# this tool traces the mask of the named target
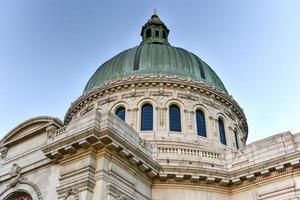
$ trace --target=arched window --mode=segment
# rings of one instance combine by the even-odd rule
[[[202,111],[198,109],[197,111],[196,109],[196,117],[197,131],[197,135],[205,137],[207,136],[206,133],[205,117],[203,112]]]
[[[124,107],[120,107],[116,109],[115,113],[118,117],[124,121],[125,121],[125,119],[126,111]]]
[[[176,105],[171,105],[169,108],[169,119],[170,131],[181,132],[181,123],[180,108]]]
[[[150,38],[151,36],[151,29],[148,29],[146,32],[146,38]]]
[[[155,32],[155,37],[159,37],[159,31],[157,29]]]
[[[25,192],[19,191],[21,192],[17,191],[19,192],[15,192],[8,196],[9,197],[3,198],[6,200],[32,200],[31,196],[27,193]]]
[[[147,103],[142,106],[141,117],[141,131],[144,131],[153,130],[153,107],[152,105]]]
[[[237,129],[235,128],[234,130],[234,134],[236,146],[237,149],[239,149],[238,135]]]
[[[225,145],[227,144],[226,142],[225,129],[223,120],[220,118],[218,120],[219,133],[220,137],[220,142]]]

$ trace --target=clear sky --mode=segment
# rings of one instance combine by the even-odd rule
[[[63,119],[70,103],[80,96],[88,79],[101,64],[121,51],[139,44],[141,40],[139,35],[142,26],[156,8],[159,16],[166,24],[170,30],[169,40],[172,45],[182,47],[196,54],[209,64],[221,78],[227,89],[244,110],[248,120],[249,128],[248,143],[278,133],[289,130],[295,133],[300,131],[300,0],[255,0],[243,1],[237,0],[177,1],[109,0],[105,1],[93,0],[0,0],[0,133],[1,137],[18,124],[31,117],[39,115],[50,115]]]

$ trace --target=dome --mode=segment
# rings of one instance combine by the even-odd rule
[[[159,74],[166,75],[173,75],[191,78],[198,81],[201,81],[211,86],[213,86],[217,89],[226,93],[227,91],[219,77],[216,74],[207,64],[198,57],[190,52],[184,49],[162,44],[151,44],[145,43],[135,47],[124,51],[109,60],[100,66],[88,82],[84,91],[88,91],[98,86],[107,81],[129,76],[134,75]]]
[[[163,22],[159,18],[155,12],[142,28],[141,35],[144,38],[140,45],[129,49],[122,52],[107,61],[98,68],[88,82],[84,90],[85,93],[107,81],[118,79],[134,75],[171,75],[190,78],[204,83],[213,87],[227,94],[227,91],[222,82],[215,72],[206,63],[193,53],[181,48],[171,46],[168,41],[168,37],[169,31]]]

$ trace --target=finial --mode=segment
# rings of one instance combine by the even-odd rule
[[[157,17],[157,13],[156,8],[154,8],[153,15],[156,15]]]

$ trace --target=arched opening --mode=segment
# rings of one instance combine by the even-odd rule
[[[116,109],[115,113],[118,117],[124,121],[125,121],[125,119],[126,111],[124,107],[120,107]]]
[[[147,103],[142,106],[141,117],[141,131],[148,131],[153,130],[153,106],[151,104]]]
[[[219,134],[220,138],[220,142],[225,145],[227,145],[225,131],[224,123],[222,119],[220,117],[218,120]]]
[[[146,38],[150,38],[151,36],[151,29],[148,29],[146,32]]]
[[[22,191],[19,191],[15,192],[9,195],[8,197],[4,198],[4,200],[32,200],[32,197],[27,193]]]
[[[159,37],[159,30],[156,30],[155,33],[155,37]]]
[[[234,130],[234,134],[236,146],[237,149],[239,149],[238,135],[237,129],[235,128]]]
[[[196,119],[197,131],[197,135],[205,137],[207,137],[206,132],[205,117],[203,112],[199,109],[197,110],[196,111]]]
[[[181,120],[180,109],[176,104],[175,106],[174,104],[169,107],[169,119],[170,131],[179,132],[181,132]]]

